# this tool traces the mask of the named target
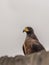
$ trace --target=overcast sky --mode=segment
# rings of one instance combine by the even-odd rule
[[[23,44],[26,36],[26,34],[22,32],[24,28],[24,27],[29,26],[33,27],[33,28],[35,32],[35,33],[40,41],[46,49],[47,50],[49,50],[49,0],[0,0],[0,56],[6,55],[13,56],[17,55],[18,54],[23,54],[22,47]]]

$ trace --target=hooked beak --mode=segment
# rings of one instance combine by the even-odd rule
[[[28,32],[29,31],[27,27],[22,31],[24,32]]]

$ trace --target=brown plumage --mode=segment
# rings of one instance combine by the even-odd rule
[[[40,52],[41,50],[45,50],[45,49],[41,43],[39,41],[35,34],[33,29],[30,27],[24,27],[26,28],[22,31],[25,32],[26,32],[27,35],[24,43],[22,49],[23,47],[23,51],[25,55],[32,54],[30,53]]]

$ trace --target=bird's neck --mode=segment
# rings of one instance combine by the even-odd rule
[[[39,41],[35,34],[30,33],[32,34],[27,34],[27,37],[32,37],[30,38],[35,39]]]

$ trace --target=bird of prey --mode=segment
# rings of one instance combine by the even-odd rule
[[[33,29],[31,28],[33,27],[24,27],[26,28],[22,31],[27,33],[25,34],[27,35],[24,43],[22,47],[23,49],[24,54],[27,55],[32,54],[30,53],[40,52],[41,50],[45,50],[46,51],[42,44],[41,44],[35,34]]]

